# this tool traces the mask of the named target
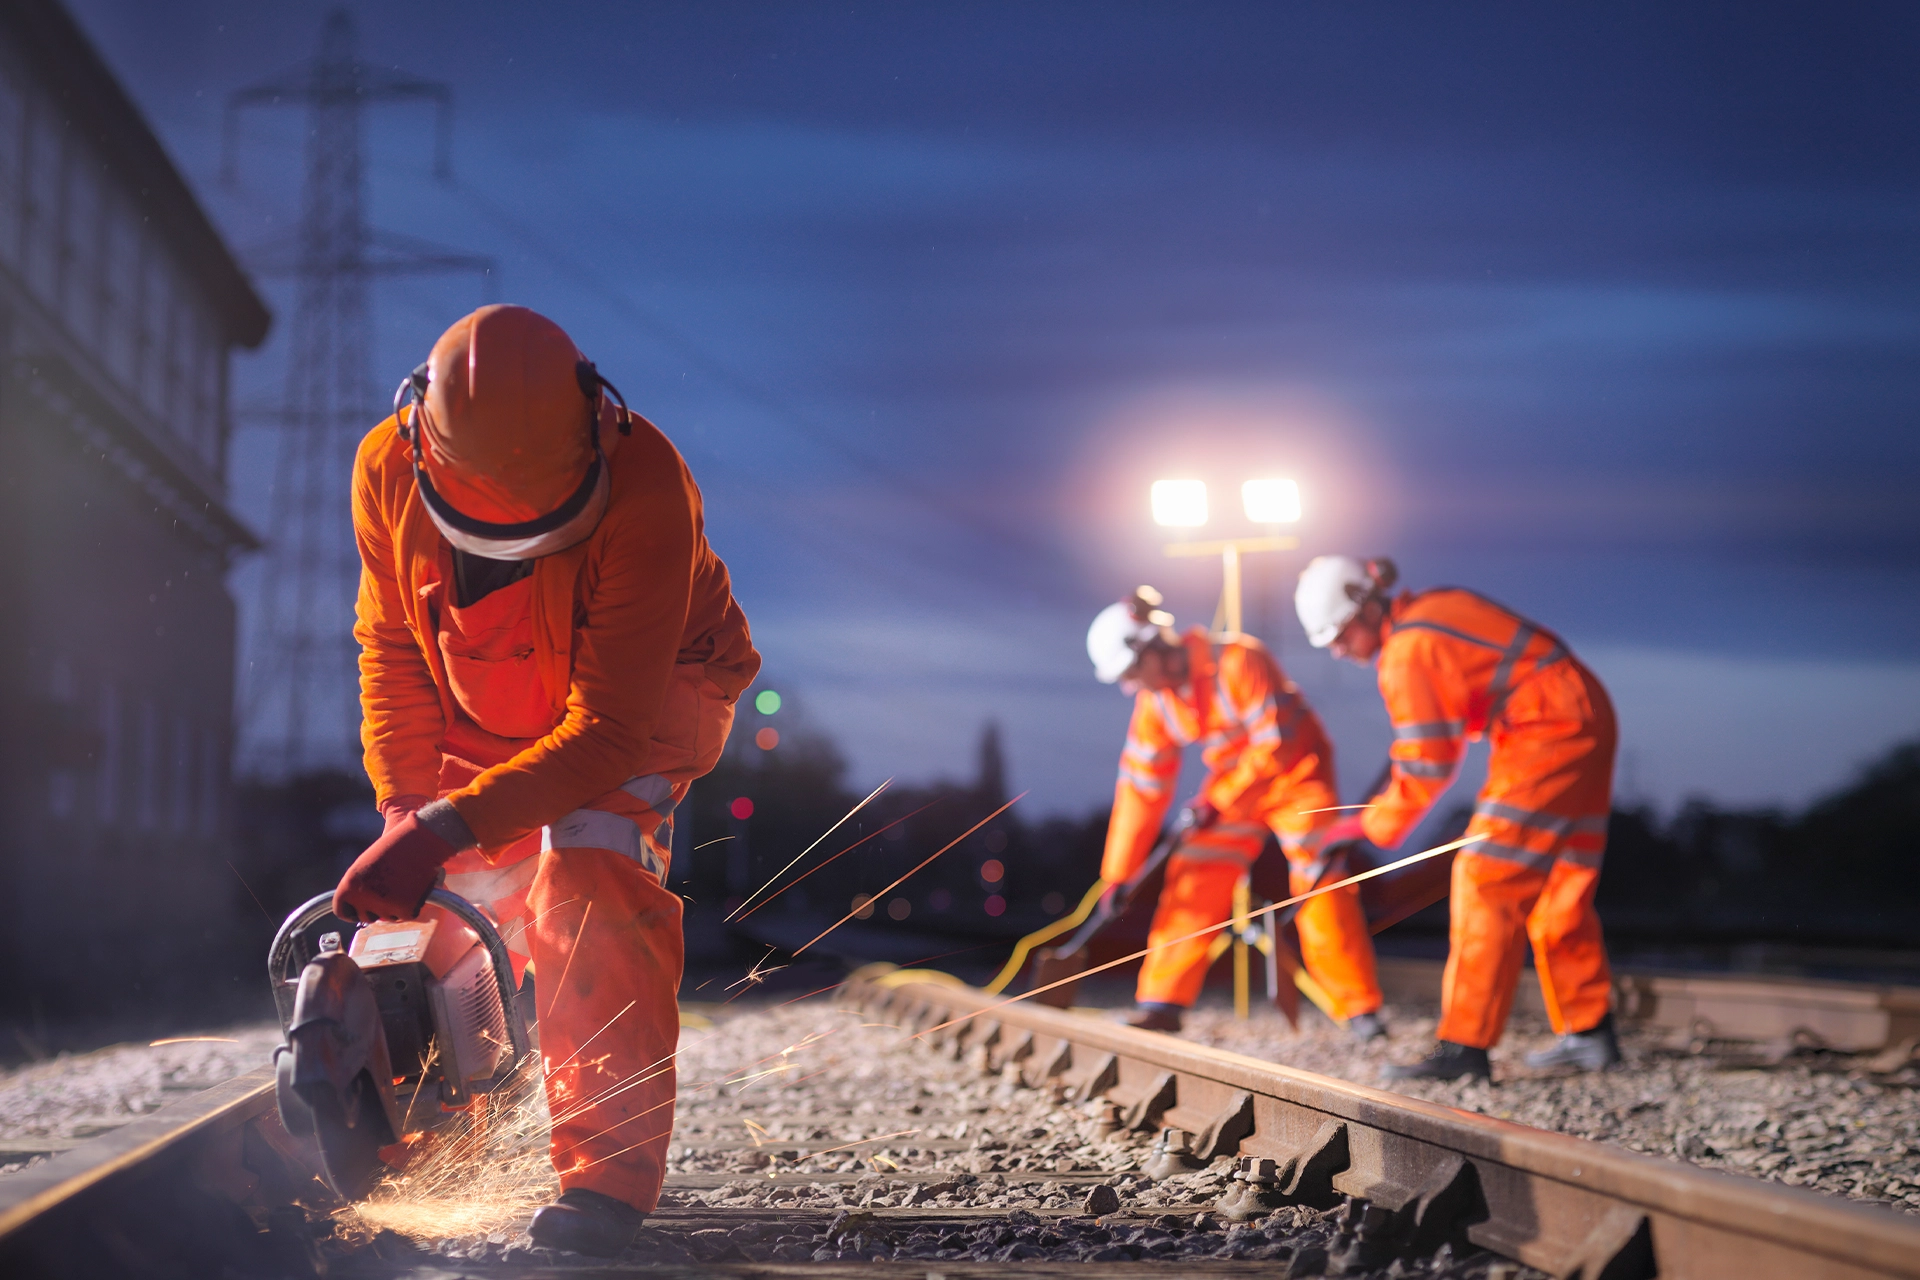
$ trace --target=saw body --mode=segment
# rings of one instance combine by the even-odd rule
[[[339,931],[314,933],[331,914],[331,895],[318,896],[287,917],[270,951],[269,968],[286,1040],[275,1052],[277,1103],[288,1132],[315,1140],[333,1190],[350,1201],[365,1196],[389,1170],[380,1152],[414,1133],[436,1128],[482,1095],[503,1087],[529,1057],[529,1037],[516,1002],[511,960],[496,930],[481,911],[446,890],[434,890],[421,920],[362,925],[345,948]]]

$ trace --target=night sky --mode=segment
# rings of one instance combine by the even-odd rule
[[[1092,679],[1082,640],[1092,613],[1139,581],[1166,589],[1183,624],[1211,617],[1218,565],[1166,559],[1145,507],[1148,481],[1172,473],[1205,477],[1230,515],[1241,478],[1291,474],[1304,490],[1303,551],[1250,560],[1250,619],[1329,721],[1348,793],[1375,773],[1387,735],[1370,674],[1308,649],[1290,611],[1291,580],[1308,553],[1392,553],[1411,585],[1471,585],[1559,631],[1613,689],[1623,724],[1624,799],[1799,805],[1920,725],[1920,8],[1911,5],[873,4],[436,4],[356,5],[363,55],[453,85],[458,100],[453,184],[431,178],[432,121],[422,107],[369,114],[371,213],[376,225],[498,259],[492,296],[550,313],[683,451],[705,490],[709,527],[789,709],[835,736],[861,782],[966,775],[983,723],[997,718],[1033,813],[1090,809],[1109,794],[1128,703]],[[218,185],[221,104],[230,91],[310,55],[326,5],[76,0],[75,11],[242,252],[286,236],[298,211],[300,114],[249,114],[236,189]],[[490,295],[459,277],[380,286],[374,381],[390,388],[452,320]],[[256,429],[238,442],[235,498],[264,527],[270,438]],[[273,404],[284,360],[277,340],[236,365],[238,406]],[[265,283],[283,323],[291,291]]]

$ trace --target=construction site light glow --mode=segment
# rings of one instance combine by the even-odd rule
[[[1208,519],[1207,487],[1204,481],[1192,479],[1165,479],[1153,482],[1150,491],[1150,501],[1153,519],[1159,526],[1188,528],[1204,526]]]
[[[767,715],[775,714],[780,710],[782,703],[781,695],[775,691],[769,689],[760,691],[754,698],[754,707],[760,714]]]
[[[1270,524],[1298,522],[1302,517],[1301,499],[1297,483],[1292,479],[1265,478],[1248,480],[1241,487],[1246,518],[1255,523]]]

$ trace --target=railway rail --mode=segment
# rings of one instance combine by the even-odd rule
[[[703,1274],[829,1276],[844,1270],[958,1277],[1084,1273],[1087,1262],[1129,1273],[1220,1275],[1519,1277],[1920,1276],[1920,1219],[1630,1153],[1024,1002],[1009,1004],[941,977],[872,967],[841,988],[841,1067],[753,1073],[755,1093],[729,1078],[705,1092],[690,1069],[664,1202],[636,1249],[599,1273],[688,1268]],[[545,1275],[564,1263],[495,1233],[435,1254],[391,1233],[341,1231],[310,1152],[280,1127],[266,1069],[199,1093],[0,1180],[0,1275],[359,1276]],[[1685,1036],[1820,1044],[1857,1051],[1900,1048],[1913,1002],[1898,989],[1678,977],[1640,980],[1635,1010],[1678,1044]],[[1413,966],[1386,974],[1388,985],[1425,983],[1431,975]],[[799,1029],[822,1018],[799,1005],[778,1016]]]

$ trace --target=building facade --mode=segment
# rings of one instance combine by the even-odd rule
[[[228,374],[231,351],[260,344],[270,323],[266,307],[140,114],[71,18],[53,0],[5,0],[0,9],[0,594],[0,894],[13,908],[0,935],[0,1021],[91,1012],[164,996],[157,962],[193,956],[242,889],[227,865],[236,619],[225,571],[256,540],[227,505]]]

